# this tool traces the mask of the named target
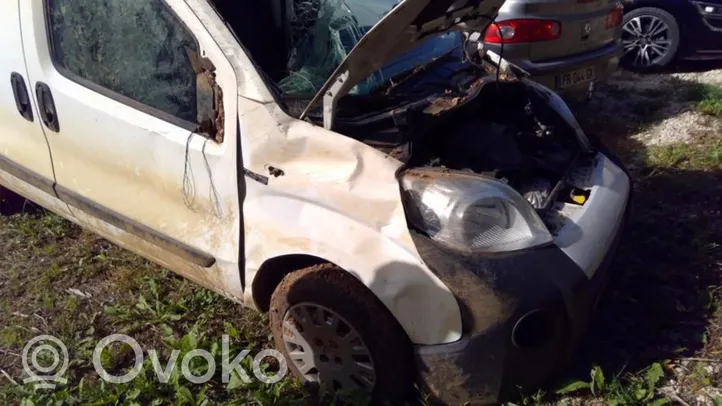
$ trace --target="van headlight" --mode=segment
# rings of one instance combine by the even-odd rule
[[[404,191],[407,215],[413,226],[426,233],[434,240],[452,248],[468,251],[493,253],[519,250],[552,242],[552,236],[532,206],[514,189],[500,181],[472,174],[439,171],[434,169],[411,169],[402,175],[401,183]]]

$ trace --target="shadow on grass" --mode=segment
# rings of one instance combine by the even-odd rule
[[[632,108],[628,100],[651,100],[656,105],[649,114],[641,114],[638,107],[636,111],[621,111],[612,105],[590,106],[596,114],[580,114],[583,127],[590,133],[599,135],[605,144],[620,155],[629,167],[635,182],[634,214],[631,218],[614,264],[613,273],[608,288],[567,378],[588,380],[592,365],[600,365],[608,377],[623,372],[637,372],[653,363],[689,357],[702,357],[717,353],[722,346],[719,308],[722,301],[722,210],[722,133],[689,133],[686,145],[649,147],[631,136],[643,129],[695,108],[695,95],[700,85],[696,82],[667,77],[659,81],[661,75],[650,77],[637,76],[641,82],[648,81],[650,86],[638,85],[648,95],[618,94],[627,108]],[[722,376],[711,377],[713,385],[722,383]],[[678,102],[679,107],[669,108],[672,102]],[[655,82],[664,83],[664,87],[654,87]],[[660,103],[654,97],[664,97]]]
[[[610,373],[617,373],[624,369],[635,371],[657,361],[691,356],[703,349],[711,339],[719,340],[709,320],[714,317],[716,301],[714,289],[722,285],[720,247],[714,243],[720,241],[722,223],[720,219],[722,171],[680,170],[650,166],[636,171],[635,213],[629,224],[615,264],[616,269],[587,341],[586,357]]]
[[[665,74],[641,75],[624,71],[608,82],[600,84],[598,93],[588,102],[571,104],[584,130],[599,137],[612,149],[618,151],[623,158],[633,158],[645,146],[631,138],[635,134],[638,141],[640,135],[660,139],[645,140],[654,143],[675,143],[702,135],[697,133],[716,128],[712,124],[713,116],[702,114],[705,109],[705,104],[716,105],[722,90],[722,85],[707,84],[681,77]],[[684,115],[693,112],[701,113],[691,117],[685,117],[692,122],[686,124],[687,129],[681,129],[677,126],[667,126],[668,120],[679,119]],[[664,123],[666,128],[657,128]]]

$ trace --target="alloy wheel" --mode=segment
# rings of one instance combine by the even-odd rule
[[[658,17],[650,15],[641,15],[631,19],[624,24],[623,28],[622,39],[624,47],[624,56],[632,61],[632,65],[637,68],[647,68],[656,65],[661,60],[667,56],[672,46],[672,40],[670,34],[671,30],[667,23]]]
[[[325,391],[350,390],[359,390],[371,393],[376,385],[376,374],[375,367],[370,351],[354,327],[340,315],[329,309],[314,303],[300,303],[289,308],[283,319],[283,340],[290,360],[306,381],[318,383]]]

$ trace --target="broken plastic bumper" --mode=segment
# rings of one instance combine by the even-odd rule
[[[628,215],[632,190],[628,175],[619,165],[599,153],[590,179],[597,183],[586,204],[602,211],[590,210],[575,219],[583,229],[577,230],[578,239],[563,249],[558,245],[570,244],[569,238],[552,246],[499,256],[465,255],[442,247],[422,235],[412,234],[419,253],[426,263],[455,294],[462,314],[463,338],[456,343],[415,347],[421,381],[433,397],[446,404],[490,404],[519,394],[519,388],[534,389],[540,386],[566,363],[584,333],[611,271],[611,264]],[[569,249],[576,243],[597,251],[592,255],[582,255]],[[604,222],[592,221],[592,216],[599,217]]]

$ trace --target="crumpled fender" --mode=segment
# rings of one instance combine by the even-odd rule
[[[336,264],[362,281],[387,307],[397,319],[414,344],[436,344],[457,341],[461,336],[461,315],[454,295],[426,266],[420,258],[409,233],[395,172],[401,166],[400,162],[364,144],[344,136],[287,116],[274,104],[261,104],[241,98],[239,102],[243,162],[245,170],[255,175],[246,177],[246,193],[243,210],[244,214],[246,266],[246,297],[250,297],[252,282],[258,270],[267,259],[290,254],[312,255]]]
[[[406,222],[395,172],[402,163],[366,145],[339,134],[290,117],[279,108],[256,68],[207,1],[185,0],[227,56],[237,76],[239,99],[238,105],[241,159],[238,166],[239,178],[246,180],[240,187],[243,212],[245,267],[245,303],[253,305],[251,286],[258,270],[266,260],[288,254],[312,255],[334,263],[358,278],[383,302],[397,319],[414,344],[436,344],[457,341],[461,336],[461,314],[454,295],[423,263],[412,241]]]

